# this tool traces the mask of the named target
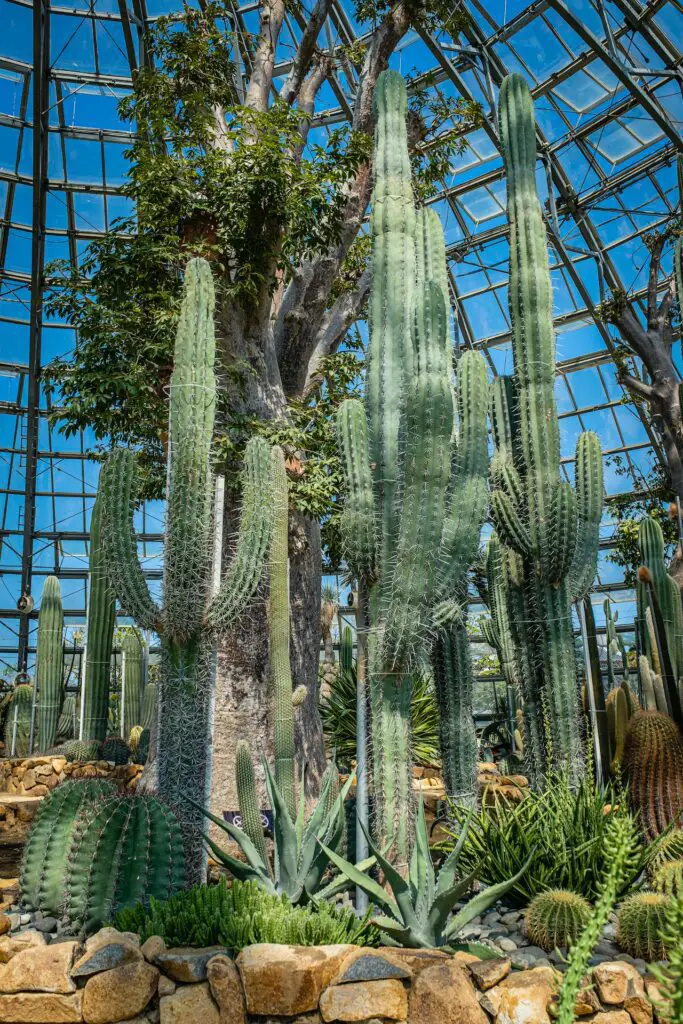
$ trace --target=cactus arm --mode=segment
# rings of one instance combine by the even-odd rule
[[[577,501],[577,539],[569,574],[571,593],[574,601],[583,600],[589,592],[594,580],[597,564],[599,533],[603,504],[603,466],[599,439],[594,432],[584,432],[579,437],[576,448],[576,460],[575,481]]]
[[[565,482],[561,482],[554,493],[550,519],[550,532],[548,540],[546,574],[551,583],[559,583],[569,571],[576,545],[577,517],[576,496],[570,485]]]
[[[214,370],[215,352],[214,313],[215,298],[211,270],[207,260],[193,259],[186,266],[184,297],[177,329],[174,356],[174,369],[171,379],[169,458],[164,580],[165,621],[170,634],[178,641],[190,637],[201,627],[205,613],[211,545],[213,492],[210,456],[215,415],[216,387]]]
[[[115,596],[108,577],[108,567],[103,540],[103,496],[100,492],[94,506],[91,518],[89,572],[90,587],[87,622],[86,660],[84,686],[83,740],[105,740],[108,730],[109,694],[111,663],[116,606]]]
[[[249,603],[258,589],[267,560],[273,532],[273,472],[270,447],[263,438],[253,437],[246,445],[242,475],[242,505],[235,553],[208,612],[208,624],[219,633],[228,628],[235,618]]]
[[[109,457],[102,468],[100,476],[100,490],[103,502],[104,529],[102,533],[108,574],[117,597],[124,611],[135,619],[140,628],[153,630],[158,632],[163,628],[161,611],[153,600],[137,556],[137,544],[133,521],[134,502],[137,473],[135,455],[131,450],[117,449]]]
[[[508,547],[523,555],[531,555],[532,547],[531,536],[508,494],[500,490],[491,492],[490,501],[490,511],[495,530]]]
[[[262,859],[268,871],[272,875],[266,845],[258,799],[252,757],[248,742],[239,739],[236,749],[236,782],[239,808],[242,821],[242,829],[252,842]]]
[[[377,821],[375,825],[375,833],[382,837],[383,843],[391,842],[391,854],[393,859],[401,861],[406,857],[411,845],[413,825],[412,818],[412,761],[410,745],[410,717],[411,679],[399,673],[381,672],[374,665],[371,669],[372,750]]]
[[[143,673],[143,650],[140,638],[136,630],[127,630],[121,644],[124,657],[123,671],[125,684],[124,691],[124,699],[122,711],[122,736],[127,737],[133,727],[139,725],[141,721],[144,682]]]
[[[340,404],[337,416],[337,437],[344,468],[347,493],[341,519],[342,541],[346,560],[350,570],[359,579],[372,580],[375,574],[376,562],[375,520],[374,497],[369,455],[367,421],[365,409],[358,399],[349,399]]]
[[[44,583],[41,597],[37,636],[37,652],[36,681],[39,699],[38,712],[38,727],[39,749],[46,751],[55,744],[58,720],[63,696],[63,626],[64,620],[59,582],[56,576],[48,576]]]
[[[372,236],[372,283],[369,302],[370,341],[367,365],[367,404],[371,462],[375,464],[374,479],[379,521],[381,525],[379,563],[380,572],[387,572],[393,565],[398,528],[397,499],[399,484],[399,429],[404,381],[411,381],[413,361],[412,323],[414,310],[416,225],[406,127],[407,95],[403,78],[396,71],[385,71],[379,76],[374,94],[376,120],[375,141],[375,181],[372,202],[371,230]]]
[[[476,779],[477,743],[472,704],[474,685],[470,649],[464,620],[461,616],[447,629],[441,630],[433,649],[432,661],[439,712],[440,742],[445,787],[450,799],[470,805],[476,804]]]

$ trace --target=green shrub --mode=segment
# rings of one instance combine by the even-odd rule
[[[198,885],[163,902],[152,899],[148,908],[141,904],[121,911],[115,916],[113,923],[120,930],[137,932],[143,942],[152,935],[160,935],[169,947],[222,945],[237,951],[248,945],[264,942],[310,946],[326,944],[349,943],[365,946],[378,945],[378,932],[368,921],[368,916],[360,920],[352,910],[335,906],[324,901],[294,908],[285,895],[280,896],[267,893],[258,883],[233,881],[231,888],[222,879],[217,886]]]
[[[592,779],[585,779],[573,790],[566,775],[549,779],[542,793],[531,792],[517,805],[498,795],[493,806],[483,807],[473,819],[461,855],[464,870],[473,871],[482,884],[491,885],[515,876],[530,857],[530,865],[505,898],[509,901],[523,907],[546,889],[565,889],[580,895],[592,902],[598,894],[598,882],[606,867],[605,835],[614,817],[631,817],[623,794],[614,788],[600,789]],[[656,846],[648,848],[643,840],[639,846],[634,864],[625,875],[619,895],[629,890],[642,871]],[[452,807],[458,834],[470,811],[466,808]],[[452,840],[444,846],[449,850]]]

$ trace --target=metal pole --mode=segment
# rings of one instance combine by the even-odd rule
[[[364,584],[359,581],[358,596],[358,609],[356,615],[357,661],[356,728],[356,771],[357,775],[356,794],[356,863],[365,860],[369,854],[368,843],[362,826],[368,828],[369,818],[368,764],[367,749],[367,689],[366,685],[367,667],[367,645],[366,624],[367,596]],[[368,896],[360,887],[356,887],[355,902],[356,910],[359,915],[365,914],[368,908]]]
[[[577,601],[577,608],[583,644],[584,663],[586,675],[586,688],[590,713],[596,769],[596,780],[599,786],[603,783],[604,775],[599,738],[593,683],[592,667],[589,654],[587,629],[584,606],[582,601]]]

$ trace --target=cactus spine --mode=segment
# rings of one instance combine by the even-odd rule
[[[38,689],[38,731],[39,749],[45,751],[55,744],[58,720],[63,696],[63,628],[64,620],[59,582],[56,576],[48,576],[45,581],[42,591],[38,624],[36,678]]]
[[[551,953],[557,947],[566,947],[577,939],[590,919],[591,909],[590,903],[583,897],[567,890],[556,889],[546,891],[533,898],[526,912],[526,921],[529,937],[532,943]]]
[[[105,740],[108,729],[109,693],[115,612],[115,596],[108,579],[104,553],[102,478],[97,499],[93,508],[90,529],[89,577],[90,587],[87,626],[84,708],[82,740]]]
[[[168,806],[153,795],[115,796],[84,811],[77,819],[67,859],[66,888],[66,910],[71,928],[82,935],[87,935],[96,930],[122,908],[152,899],[165,900],[184,887],[186,880],[182,834],[178,820]]]
[[[270,449],[264,439],[252,438],[246,446],[242,478],[243,502],[235,553],[215,596],[211,597],[213,482],[210,458],[216,404],[214,312],[215,299],[210,265],[203,259],[193,259],[186,267],[183,299],[176,338],[170,405],[170,431],[164,571],[164,607],[158,607],[151,597],[137,557],[133,518],[136,470],[134,452],[120,449],[111,456],[103,470],[108,572],[123,608],[142,629],[153,629],[160,635],[162,648],[158,750],[159,793],[174,806],[182,807],[188,834],[188,868],[191,878],[198,878],[201,864],[201,810],[191,810],[183,798],[187,791],[203,795],[206,782],[206,754],[209,743],[209,703],[215,642],[254,596],[266,562],[272,529],[272,470]]]
[[[412,842],[413,822],[410,734],[411,670],[420,651],[430,651],[439,634],[434,656],[441,671],[441,696],[444,715],[445,774],[450,791],[472,790],[473,762],[462,767],[462,754],[472,758],[471,744],[459,752],[460,735],[469,737],[470,670],[460,646],[464,628],[463,582],[471,559],[472,537],[475,553],[486,504],[486,370],[481,356],[470,352],[461,360],[459,401],[461,442],[454,445],[454,405],[444,238],[435,211],[414,211],[407,141],[405,84],[399,74],[390,70],[379,77],[375,91],[375,178],[372,208],[372,277],[366,404],[351,399],[340,405],[338,431],[348,491],[342,522],[347,564],[369,590],[370,631],[368,649],[377,835],[380,845],[392,840],[394,859],[405,863]]]
[[[599,440],[589,432],[579,438],[576,454],[576,490],[561,479],[559,428],[554,394],[555,372],[555,345],[552,317],[552,293],[545,230],[535,184],[536,149],[533,106],[529,89],[522,75],[512,74],[502,82],[499,103],[499,127],[507,179],[507,206],[510,231],[510,274],[509,295],[515,375],[514,381],[519,413],[519,434],[516,452],[498,449],[492,469],[491,513],[500,541],[520,558],[515,570],[515,598],[521,605],[510,616],[526,634],[517,641],[527,648],[528,670],[527,693],[534,693],[538,734],[545,734],[540,722],[544,711],[549,727],[548,745],[555,767],[566,767],[575,778],[582,770],[582,749],[570,602],[584,597],[595,574],[600,513],[602,506],[602,468]]]
[[[128,630],[125,634],[121,645],[124,658],[123,673],[124,699],[122,713],[121,735],[125,738],[133,727],[141,722],[144,680],[143,665],[143,650],[138,633],[134,630]]]
[[[4,738],[5,756],[25,757],[30,753],[29,746],[30,726],[34,693],[33,686],[27,683],[17,685],[11,695],[5,721]],[[14,741],[14,751],[11,750]]]
[[[628,724],[623,755],[623,768],[628,782],[631,801],[635,809],[640,812],[641,822],[646,833],[650,838],[656,837],[679,815],[683,802],[683,739],[677,726],[668,716],[655,711],[642,711],[636,713]]]
[[[616,940],[619,947],[634,958],[643,959],[649,962],[665,959],[667,950],[661,935],[664,930],[666,914],[670,898],[662,893],[640,892],[626,899],[619,909],[617,916],[617,933]]]

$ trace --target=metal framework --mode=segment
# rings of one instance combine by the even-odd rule
[[[682,0],[493,0],[464,0],[471,22],[462,36],[410,32],[394,56],[392,63],[448,100],[462,97],[482,103],[484,126],[466,135],[467,147],[433,200],[446,228],[451,286],[461,345],[482,348],[494,374],[511,366],[510,329],[507,314],[507,232],[504,213],[504,181],[494,112],[497,89],[506,72],[520,69],[531,82],[538,113],[539,183],[545,191],[547,223],[552,247],[558,341],[558,391],[565,472],[570,472],[575,434],[583,428],[597,429],[605,448],[608,497],[643,493],[658,443],[642,410],[631,404],[617,383],[612,357],[617,339],[595,312],[609,291],[622,288],[642,304],[647,270],[646,234],[670,219],[676,206],[674,161],[683,148],[683,71],[679,46],[683,21]],[[3,37],[0,46],[0,595],[0,674],[32,667],[36,611],[19,611],[30,596],[38,598],[44,575],[55,571],[63,580],[67,617],[74,630],[83,625],[87,600],[87,529],[98,475],[92,436],[65,436],[41,386],[41,371],[47,361],[70,350],[74,336],[68,324],[48,322],[43,309],[45,262],[59,255],[76,263],[87,242],[99,236],[126,207],[118,191],[126,173],[123,152],[131,137],[116,115],[116,101],[130,89],[132,74],[149,59],[144,36],[153,20],[178,8],[179,0],[67,0],[0,0]],[[349,118],[355,86],[351,69],[334,77],[314,118],[321,130]],[[333,50],[363,38],[351,0],[334,0],[318,42]],[[634,597],[608,559],[612,525],[606,513],[597,593],[610,593],[625,606],[623,620],[630,621]],[[150,577],[158,579],[162,509],[152,504],[141,511],[141,537]],[[243,69],[248,69],[247,35],[256,27],[258,2],[234,0],[231,21]],[[277,69],[284,75],[303,25],[301,14],[287,13]]]

